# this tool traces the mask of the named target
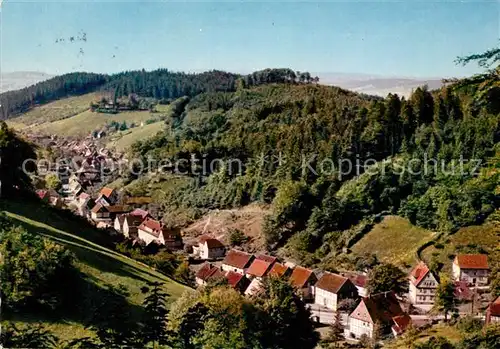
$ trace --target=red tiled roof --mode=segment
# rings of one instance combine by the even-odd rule
[[[235,251],[234,249],[229,251],[223,261],[223,265],[224,264],[231,266],[235,268],[242,269],[246,268],[251,262],[253,258],[253,256],[245,252],[236,250]]]
[[[114,191],[115,190],[107,187],[105,187],[101,189],[100,194],[101,194],[108,198],[113,194]]]
[[[488,269],[488,259],[487,255],[481,254],[463,254],[461,255],[457,255],[455,261],[458,266],[463,269]]]
[[[237,273],[233,271],[228,271],[225,276],[228,282],[228,284],[234,288],[237,287],[240,282],[244,277],[244,275]]]
[[[400,334],[404,332],[412,322],[411,317],[407,314],[402,314],[404,315],[399,315],[392,318],[394,324],[392,327],[397,334]]]
[[[204,244],[206,243],[209,249],[212,248],[220,248],[225,246],[218,240],[207,235],[203,235],[198,239],[199,243]]]
[[[253,276],[260,277],[267,275],[272,265],[272,263],[259,259],[255,259],[252,263],[248,269],[246,273]]]
[[[263,254],[259,254],[254,258],[265,261],[272,264],[273,262],[274,264],[277,260],[277,258],[276,257]]]
[[[207,279],[219,269],[210,263],[205,263],[198,271],[196,274],[196,278],[198,278],[204,281],[209,280]]]
[[[304,287],[305,285],[310,279],[314,274],[313,271],[299,266],[298,266],[294,268],[290,277],[290,281],[292,285],[300,289]]]
[[[347,278],[340,275],[327,272],[323,274],[323,275],[318,281],[314,287],[318,288],[334,293],[338,293],[338,292],[342,287],[348,279]]]
[[[428,267],[425,263],[421,261],[411,272],[410,274],[411,278],[410,279],[412,283],[417,287],[420,283],[430,271]]]
[[[215,271],[208,277],[209,281],[211,279],[224,279],[225,277],[225,273],[219,269],[217,268],[215,268]]]
[[[365,288],[368,281],[368,279],[367,275],[356,273],[352,273],[348,272],[350,273],[341,273],[341,275],[348,278],[355,286]]]
[[[146,219],[149,215],[149,212],[141,209],[134,209],[131,213],[130,211],[130,215],[136,216],[140,216],[142,219]]]
[[[163,228],[163,224],[160,222],[156,220],[151,219],[147,219],[143,221],[139,227],[139,229],[140,229],[153,235],[156,237],[159,237],[159,235]],[[153,231],[151,232],[150,232],[144,228],[148,228]]]
[[[102,210],[100,209],[105,209],[106,211],[106,207],[99,203],[95,205],[91,210],[91,212],[96,213],[100,212]]]
[[[288,272],[289,268],[286,266],[280,263],[274,263],[270,271],[269,270],[269,275],[275,277],[280,277],[284,275]]]
[[[500,296],[490,304],[488,310],[490,315],[493,316],[500,317]]]
[[[364,307],[370,316],[369,322],[374,323],[379,322],[392,323],[394,318],[406,315],[401,308],[398,300],[393,292],[385,292],[376,294],[363,298],[361,302],[355,310],[350,315],[350,317],[364,321],[368,320],[362,316],[358,316],[358,307]],[[403,320],[398,320],[402,323],[403,323]]]

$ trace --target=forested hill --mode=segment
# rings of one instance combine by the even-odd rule
[[[167,130],[150,139],[134,144],[133,152],[144,159],[170,159],[186,166],[175,169],[186,175],[184,185],[162,187],[164,209],[168,213],[180,208],[196,213],[207,209],[237,207],[257,201],[272,204],[273,214],[267,218],[263,229],[271,248],[292,236],[293,250],[312,254],[320,260],[326,255],[350,246],[356,233],[352,229],[360,223],[382,214],[395,214],[408,218],[413,224],[436,231],[451,232],[468,225],[479,224],[500,207],[500,110],[497,95],[500,90],[500,82],[496,72],[456,82],[436,91],[418,87],[408,100],[391,94],[386,99],[378,99],[327,86],[279,84],[238,88],[236,92],[204,93],[190,99],[167,122]],[[227,159],[226,165],[215,170],[205,166],[215,159]],[[194,166],[194,173],[191,158],[201,159]],[[235,163],[241,163],[242,170],[235,169]],[[152,194],[145,185],[145,194]]]
[[[307,72],[295,72],[290,69],[267,69],[243,76],[237,74],[220,71],[212,71],[201,73],[191,73],[173,72],[166,69],[160,69],[148,72],[144,70],[136,71],[129,71],[112,75],[85,73],[72,73],[59,76],[16,91],[10,91],[0,94],[1,119],[9,119],[38,105],[70,96],[80,95],[99,90],[107,91],[117,98],[131,94],[136,94],[142,97],[153,97],[157,99],[173,99],[184,96],[194,96],[204,92],[229,91],[235,91],[239,80],[240,85],[246,87],[270,83],[310,83],[319,81],[318,77],[313,77]]]

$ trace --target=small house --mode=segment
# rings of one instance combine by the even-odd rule
[[[284,277],[288,277],[291,273],[291,270],[286,265],[279,263],[274,263],[268,274],[268,276],[278,278]]]
[[[92,208],[91,213],[91,218],[95,221],[107,220],[111,220],[110,215],[110,213],[105,206],[100,203],[98,203]]]
[[[434,304],[436,290],[438,286],[438,282],[437,279],[424,262],[420,262],[411,272],[409,278],[409,299],[412,304],[417,305],[427,304],[431,305]]]
[[[347,278],[340,275],[327,272],[325,272],[314,286],[314,293],[315,299],[314,303],[321,305],[336,311],[341,300],[346,299],[358,299],[358,291],[354,284]]]
[[[452,273],[455,281],[464,281],[473,286],[484,286],[488,284],[488,276],[489,272],[488,259],[487,255],[483,254],[460,254],[455,257],[452,266]]]
[[[227,272],[228,271],[233,271],[243,275],[245,274],[246,270],[252,262],[254,258],[252,255],[242,251],[231,249],[227,254],[224,259],[222,263],[222,270]]]
[[[222,257],[225,255],[225,246],[218,240],[206,235],[204,235],[199,238],[198,243],[198,247],[194,248],[194,252],[198,254],[200,258],[206,260],[210,259],[214,259]]]
[[[164,224],[156,220],[148,218],[141,223],[138,228],[138,238],[145,242],[147,246],[152,242],[163,245],[167,246],[168,248],[175,249],[182,248],[182,239],[180,235],[177,231],[167,229]]]
[[[361,297],[365,297],[368,296],[367,284],[368,282],[368,277],[366,274],[360,273],[348,272],[346,273],[341,273],[341,275],[348,278],[356,287],[358,291],[358,295]]]
[[[116,190],[111,188],[105,187],[100,190],[98,198],[97,197],[96,202],[100,202],[102,200],[104,201],[103,204],[106,205],[105,203],[108,203],[108,205],[115,205],[118,200],[118,194]]]
[[[394,337],[402,334],[411,323],[411,317],[403,311],[394,293],[392,292],[385,292],[362,298],[359,304],[349,316],[348,321],[348,331],[350,337],[358,339],[365,335],[370,338],[392,334]]]
[[[225,275],[226,278],[229,286],[230,286],[234,289],[242,293],[244,293],[249,285],[250,281],[242,274],[232,271],[227,271]]]
[[[296,288],[300,296],[305,300],[310,300],[314,298],[314,285],[317,281],[317,278],[313,271],[299,266],[296,266],[293,270],[290,277],[290,281],[292,285]]]
[[[134,216],[138,216],[139,217],[143,220],[144,220],[147,218],[152,218],[148,211],[138,208],[137,208],[130,212],[130,215]]]
[[[217,267],[210,263],[204,263],[200,269],[198,271],[195,276],[195,281],[198,286],[201,286],[206,285],[211,275],[213,275],[218,269]]]

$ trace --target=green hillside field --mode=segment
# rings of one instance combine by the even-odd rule
[[[16,129],[21,129],[39,124],[48,123],[68,118],[79,114],[89,109],[89,106],[91,102],[98,99],[99,95],[95,93],[90,93],[81,96],[71,97],[55,101],[32,109],[18,117],[8,120],[8,125]]]
[[[124,151],[130,147],[134,142],[148,138],[154,135],[158,132],[164,128],[164,121],[158,121],[153,123],[142,126],[135,127],[112,135],[110,141],[107,145],[108,148],[114,148],[118,151]]]
[[[121,123],[125,121],[128,124],[132,123],[139,124],[151,118],[151,114],[147,111],[133,111],[121,112],[117,114],[109,114],[93,112],[87,110],[77,115],[58,121],[46,123],[33,127],[32,130],[45,134],[54,134],[62,136],[69,136],[82,137],[86,136],[95,130],[99,130],[106,125],[114,121]]]
[[[416,253],[418,248],[426,242],[431,240],[435,234],[428,230],[412,225],[407,219],[396,216],[386,216],[382,221],[374,226],[372,230],[353,246],[352,250],[354,254],[361,256],[369,254],[375,254],[381,261],[394,264],[400,266],[408,266],[413,265],[416,261]]]
[[[1,201],[0,210],[4,212],[17,223],[30,231],[41,234],[68,247],[78,258],[77,267],[85,279],[85,300],[76,300],[74,309],[69,309],[62,314],[57,315],[41,314],[16,314],[4,319],[18,324],[25,323],[40,322],[62,339],[68,339],[82,337],[92,333],[85,327],[85,322],[89,320],[90,314],[85,313],[85,302],[99,302],[100,297],[111,289],[119,287],[125,292],[127,301],[133,313],[139,314],[140,310],[139,306],[145,298],[140,289],[148,282],[155,281],[163,283],[171,303],[189,289],[147,266],[124,256],[106,247],[107,238],[104,233],[83,224],[76,219],[72,219],[51,208],[35,202],[19,202]]]

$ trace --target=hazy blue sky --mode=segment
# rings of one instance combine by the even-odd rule
[[[459,76],[472,73],[476,69],[456,67],[453,62],[456,56],[481,51],[499,44],[500,28],[500,6],[497,0],[478,0],[466,2],[408,1],[391,2],[387,1],[356,2],[338,1],[312,2],[193,2],[187,3],[164,1],[141,2],[137,1],[35,1],[3,0],[1,17],[1,62],[3,71],[33,70],[54,73],[77,71],[113,72],[144,68],[148,70],[163,67],[176,70],[198,71],[215,68],[238,72],[244,72],[270,67],[286,67],[314,72],[340,72],[425,77]],[[82,31],[87,33],[87,42],[67,42],[70,36],[76,36]],[[67,38],[65,43],[55,43],[57,38]]]

